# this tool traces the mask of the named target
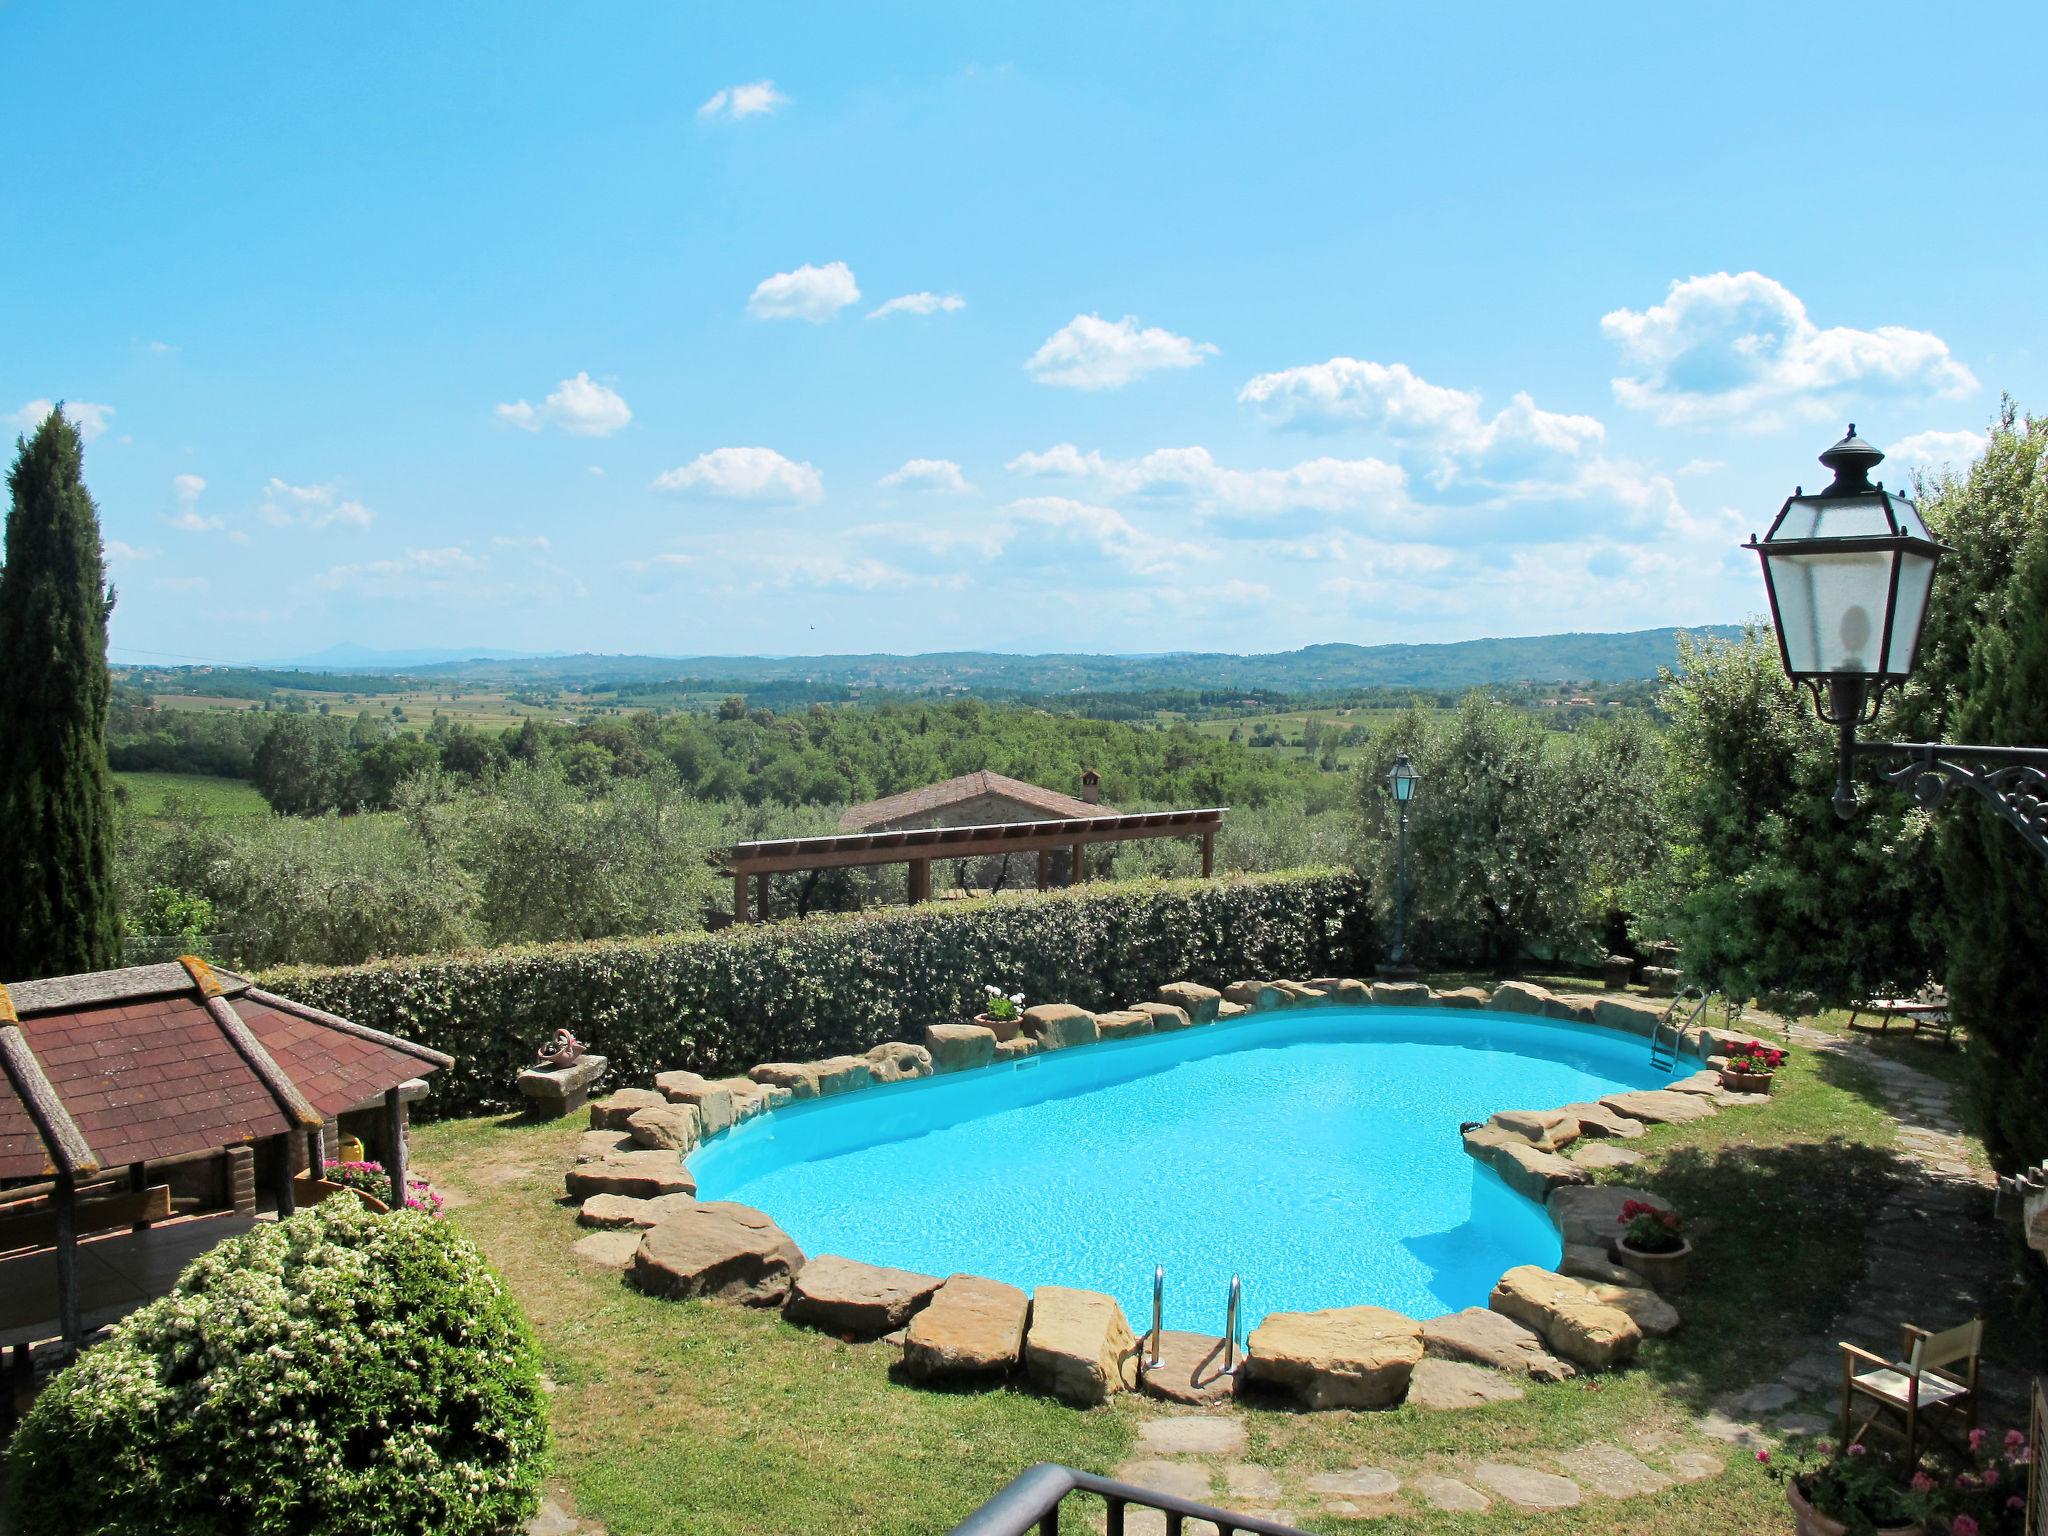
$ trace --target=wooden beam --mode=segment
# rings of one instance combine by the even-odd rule
[[[1041,848],[1037,853],[1037,890],[1048,891],[1051,881],[1051,850]]]
[[[1203,878],[1210,878],[1214,874],[1215,831],[1211,830],[1203,833],[1201,837],[1202,873]]]
[[[909,872],[908,887],[908,902],[913,905],[927,902],[930,897],[930,863],[928,859],[916,858],[908,861]]]
[[[400,1088],[394,1087],[386,1093],[384,1102],[385,1120],[385,1164],[390,1175],[392,1194],[391,1209],[396,1212],[405,1209],[408,1150],[406,1142],[407,1118],[406,1104]]]
[[[1078,885],[1084,882],[1087,876],[1086,844],[1077,842],[1072,846],[1070,884]]]
[[[735,873],[733,877],[734,887],[734,922],[742,924],[749,922],[749,876],[744,873]]]
[[[54,1199],[56,1222],[56,1262],[59,1298],[60,1331],[65,1342],[75,1342],[83,1336],[82,1307],[78,1270],[76,1193],[74,1181],[68,1172],[59,1172]]]
[[[928,829],[914,842],[905,841],[903,834],[791,840],[734,847],[727,863],[733,875],[795,872],[829,868],[858,867],[1047,850],[1162,837],[1195,837],[1220,825],[1222,811],[1145,814],[1103,819],[1099,827],[1087,821],[1015,823],[993,829]]]
[[[292,1134],[284,1133],[270,1139],[274,1181],[276,1212],[281,1220],[295,1213],[296,1205],[293,1182]]]
[[[771,891],[770,872],[763,871],[758,874],[757,889],[757,907],[759,919],[765,923],[770,917],[770,897]]]

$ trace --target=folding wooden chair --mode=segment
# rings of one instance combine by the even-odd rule
[[[1846,1447],[1857,1443],[1875,1426],[1903,1434],[1909,1461],[1917,1455],[1921,1420],[1931,1410],[1961,1418],[1965,1434],[1974,1427],[1983,1320],[1977,1319],[1937,1334],[1910,1324],[1901,1327],[1901,1360],[1892,1361],[1845,1342],[1838,1345],[1843,1354],[1842,1444]],[[1859,1402],[1869,1408],[1859,1425],[1851,1427]],[[1902,1424],[1882,1423],[1888,1413],[1900,1417]],[[1951,1369],[1962,1361],[1964,1369]]]

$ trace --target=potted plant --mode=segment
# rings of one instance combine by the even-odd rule
[[[1994,1442],[1986,1430],[1979,1428],[1970,1432],[1967,1465],[1937,1474],[1927,1470],[1915,1472],[1910,1487],[1918,1497],[1928,1528],[1945,1536],[2023,1536],[2026,1513],[2026,1488],[2030,1454],[2026,1434],[2018,1429],[2007,1430],[2001,1441]]]
[[[1614,1248],[1618,1262],[1642,1275],[1651,1288],[1663,1294],[1674,1294],[1684,1291],[1692,1247],[1683,1234],[1683,1225],[1677,1213],[1643,1201],[1628,1200],[1617,1218],[1622,1230]]]
[[[1785,1052],[1754,1040],[1729,1051],[1727,1063],[1720,1071],[1720,1081],[1724,1088],[1738,1092],[1769,1093],[1775,1072],[1785,1059]]]
[[[387,1212],[392,1191],[389,1173],[381,1162],[371,1161],[327,1161],[323,1176],[327,1183],[350,1189],[363,1198],[365,1204],[374,1211]],[[424,1211],[437,1219],[443,1215],[444,1200],[425,1178],[407,1173],[406,1208]]]
[[[999,1041],[1009,1041],[1017,1036],[1021,1027],[1021,1013],[1024,1001],[1023,993],[1004,994],[996,985],[985,985],[986,1003],[983,1011],[975,1016],[974,1022],[993,1031]]]
[[[1783,1482],[1800,1536],[1923,1536],[1926,1529],[1919,1517],[1926,1500],[1912,1468],[1894,1451],[1854,1444],[1838,1455],[1830,1443],[1823,1440],[1809,1450],[1801,1446],[1780,1460],[1767,1450],[1756,1451],[1756,1460],[1773,1479]],[[1954,1536],[1971,1536],[1967,1527]]]

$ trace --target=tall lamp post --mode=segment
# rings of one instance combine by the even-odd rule
[[[1414,796],[1420,777],[1406,753],[1399,755],[1386,776],[1386,783],[1397,808],[1397,851],[1393,938],[1388,962],[1379,968],[1379,974],[1386,979],[1404,981],[1417,979],[1418,971],[1409,964],[1406,943],[1406,925],[1408,901],[1406,828],[1409,805]]]
[[[1838,731],[1838,777],[1832,805],[1845,820],[1856,813],[1853,765],[1869,759],[1882,779],[1908,790],[1931,810],[1958,786],[1982,797],[2044,857],[2048,859],[2048,749],[1857,740],[1857,727],[1873,723],[1887,688],[1905,681],[1914,667],[1936,567],[1949,547],[1932,538],[1912,501],[1869,480],[1884,454],[1858,437],[1852,423],[1847,436],[1819,456],[1834,478],[1825,489],[1810,495],[1797,487],[1766,535],[1743,546],[1759,553],[1785,673],[1812,692],[1819,717]]]

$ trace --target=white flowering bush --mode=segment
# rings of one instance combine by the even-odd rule
[[[476,1536],[517,1531],[536,1508],[548,1437],[537,1350],[520,1310],[475,1247],[449,1224],[411,1210],[376,1216],[355,1201],[335,1200],[227,1240],[188,1266],[170,1294],[133,1314],[48,1386],[22,1423],[6,1453],[7,1490],[16,1530],[47,1536],[359,1536],[362,1532]]]

